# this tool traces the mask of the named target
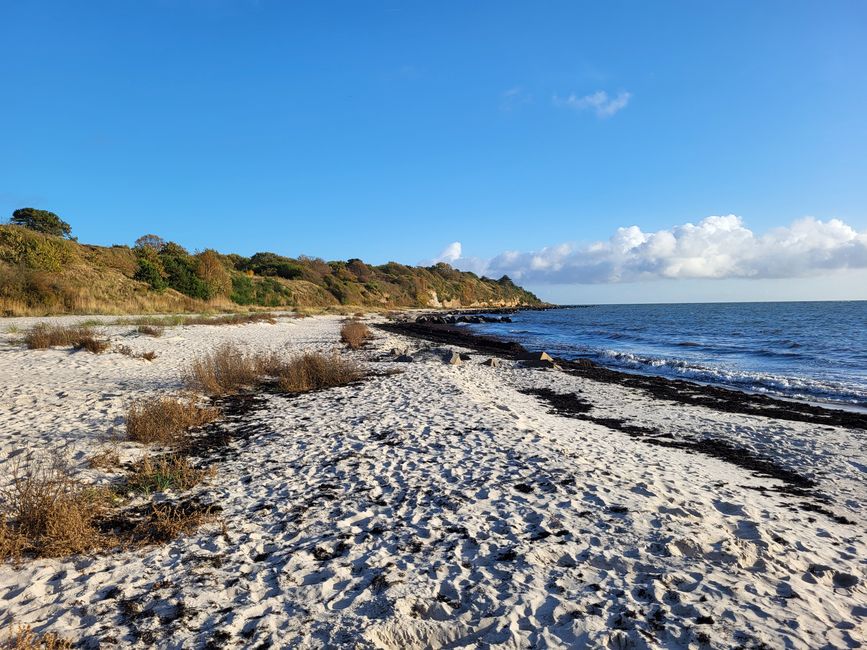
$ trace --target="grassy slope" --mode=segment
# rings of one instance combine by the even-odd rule
[[[132,279],[139,264],[136,253],[127,246],[102,247],[82,244],[42,235],[16,226],[0,225],[0,315],[40,315],[52,313],[104,313],[191,312],[207,310],[231,310],[239,307],[225,294],[207,302],[189,297],[171,289],[156,293],[145,283]],[[302,272],[300,279],[250,277],[254,285],[278,282],[286,291],[277,299],[272,291],[265,306],[316,309],[358,307],[384,309],[407,307],[451,307],[535,305],[541,303],[534,295],[508,282],[500,282],[457,271],[445,265],[423,268],[390,263],[382,266],[369,266],[360,261],[324,263],[320,260],[291,260]],[[225,256],[221,261],[232,278],[246,275],[235,269],[231,260]]]

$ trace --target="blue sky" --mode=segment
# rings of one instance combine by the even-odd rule
[[[250,254],[257,251],[410,263],[438,259],[481,271],[509,271],[543,295],[559,300],[701,299],[724,291],[745,297],[867,297],[867,3],[861,2],[531,2],[292,2],[232,0],[1,3],[0,10],[0,116],[0,214],[27,205],[53,210],[69,221],[82,242],[129,243],[149,231],[189,246]],[[697,267],[694,260],[718,253],[714,232],[696,246],[682,226],[714,216],[738,215],[740,227],[753,234],[749,257]],[[763,258],[792,238],[765,235],[807,217],[816,220],[804,235],[818,246],[790,250],[813,261],[793,269]],[[632,225],[641,230],[627,263],[612,251],[590,272],[579,258]],[[650,233],[673,232],[677,247],[650,254]],[[832,219],[850,229],[827,234]],[[550,250],[566,244],[570,252],[551,257]]]

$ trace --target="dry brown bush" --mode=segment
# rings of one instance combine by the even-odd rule
[[[258,380],[260,373],[258,360],[231,343],[225,342],[212,351],[195,359],[185,373],[185,382],[190,388],[214,395],[222,395],[234,393],[241,389],[254,385]]]
[[[160,326],[142,324],[137,327],[137,331],[141,334],[153,337],[160,337],[164,332],[164,328]]]
[[[153,351],[148,351],[137,353],[129,346],[122,344],[118,344],[113,347],[113,351],[133,358],[151,361],[155,359],[158,355]]]
[[[93,336],[83,336],[75,342],[74,347],[77,351],[83,349],[95,354],[99,354],[107,350],[110,346],[110,342],[103,339],[98,339]]]
[[[274,367],[271,374],[277,377],[280,389],[287,392],[302,392],[321,389],[348,384],[363,378],[363,371],[357,363],[343,358],[337,354],[311,353],[307,352],[290,359]]]
[[[17,626],[0,647],[10,650],[71,650],[73,646],[72,642],[53,633],[49,632],[38,634],[28,625]]]
[[[73,346],[79,349],[85,349],[97,353],[104,351],[109,346],[108,342],[97,338],[95,331],[91,327],[81,326],[55,326],[45,323],[38,323],[25,334],[24,341],[29,349],[41,349],[59,346]]]
[[[155,457],[145,456],[134,464],[131,471],[127,477],[123,487],[128,490],[148,494],[155,492],[174,491],[186,491],[200,483],[205,477],[214,473],[209,470],[201,470],[193,467],[185,456],[169,454]]]
[[[192,399],[173,396],[162,396],[157,398],[139,399],[131,404],[126,419],[128,437],[133,441],[144,443],[172,444],[178,442],[189,428],[205,425],[218,417],[219,411],[213,408],[200,406]]]
[[[115,447],[107,447],[92,455],[88,460],[88,466],[93,469],[104,470],[116,470],[120,465],[120,457]]]
[[[96,519],[106,508],[110,499],[108,491],[85,485],[73,476],[63,458],[57,458],[30,460],[27,467],[15,466],[11,485],[0,493],[0,559],[16,558],[23,554],[41,557],[57,557],[86,552],[106,545],[108,541],[95,526]]]
[[[351,349],[356,350],[361,348],[369,338],[373,338],[370,329],[364,324],[356,320],[349,320],[342,325],[341,332],[341,340]]]
[[[177,537],[191,533],[204,524],[215,519],[216,515],[213,507],[199,505],[191,501],[177,503],[152,504],[148,517],[139,523],[131,532],[131,540],[140,544],[159,544],[168,542]]]

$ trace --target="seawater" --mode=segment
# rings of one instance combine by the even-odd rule
[[[727,303],[627,305],[590,305],[543,311],[523,311],[512,315],[513,322],[469,325],[475,331],[514,340],[533,350],[543,350],[565,358],[587,358],[606,366],[627,371],[687,379],[798,400],[867,408],[867,301],[833,302]]]

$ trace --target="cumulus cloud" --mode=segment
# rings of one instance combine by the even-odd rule
[[[594,93],[580,97],[573,93],[564,98],[556,96],[552,99],[556,106],[573,109],[577,111],[592,110],[600,118],[609,118],[627,106],[631,97],[631,93],[623,91],[615,97],[609,97],[608,93],[600,90]]]
[[[607,240],[581,245],[566,243],[526,252],[508,251],[488,260],[464,257],[460,242],[451,243],[436,261],[444,261],[458,268],[493,277],[507,274],[515,280],[533,284],[589,284],[631,282],[656,279],[795,278],[814,276],[842,269],[867,269],[867,231],[859,232],[839,219],[824,221],[809,217],[798,220],[787,226],[757,234],[745,226],[740,216],[708,216],[696,224],[688,223],[657,232],[644,232],[638,226],[621,227]]]
[[[462,246],[460,241],[449,243],[433,261],[434,263],[443,262],[451,264],[461,259],[462,253]]]

